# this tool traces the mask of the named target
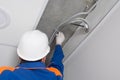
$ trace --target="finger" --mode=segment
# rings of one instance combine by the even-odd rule
[[[60,32],[58,32],[57,31],[56,36],[59,36],[60,34]]]
[[[64,38],[64,36],[63,32],[60,32],[60,36],[63,36]]]

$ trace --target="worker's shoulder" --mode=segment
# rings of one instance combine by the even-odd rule
[[[62,78],[62,75],[60,71],[56,68],[52,67],[47,67],[46,69],[51,72],[52,72],[57,76],[61,76]]]
[[[51,72],[55,73],[56,76],[62,76],[61,72],[56,68],[52,67],[48,67],[45,69]],[[0,74],[4,71],[6,70],[13,71],[17,68],[9,66],[3,66],[1,67],[0,68]]]
[[[14,70],[14,73],[19,76],[24,75],[25,78],[25,75],[27,79],[27,76],[30,76],[34,79],[37,78],[42,80],[44,75],[44,79],[48,80],[47,79],[53,80],[51,79],[56,79],[57,76],[57,79],[62,80],[62,75],[59,70],[53,67],[49,67],[43,68],[39,67],[41,68],[37,67],[35,68],[18,68]],[[29,78],[28,80],[30,80]],[[34,77],[35,78],[33,78],[33,77]]]
[[[54,79],[55,77],[59,77],[56,79],[62,80],[62,75],[59,70],[53,67],[48,67],[44,69],[30,69],[18,68],[14,67],[16,68],[13,67],[7,66],[4,66],[0,67],[0,80],[2,79],[3,80],[7,80],[9,78],[20,80],[22,80],[22,78],[27,78],[25,79],[31,80],[35,79],[35,80],[39,78],[40,79],[42,79],[44,75],[44,78],[48,79]],[[24,77],[20,77],[23,75],[24,75]],[[6,77],[8,78],[5,78]],[[6,79],[3,79],[4,78]]]
[[[15,70],[15,68],[10,66],[1,66],[0,69],[0,74],[4,71],[6,70],[13,71]]]

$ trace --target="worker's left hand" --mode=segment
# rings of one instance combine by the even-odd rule
[[[56,34],[56,44],[62,45],[63,41],[64,43],[65,38],[64,34],[62,33],[64,32],[58,32],[58,34]]]

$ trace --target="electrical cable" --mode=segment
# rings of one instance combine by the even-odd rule
[[[49,41],[50,42],[50,46],[53,41],[57,32],[59,32],[59,28],[63,25],[67,23],[71,20],[78,16],[83,15],[87,15],[92,11],[94,10],[97,5],[97,0],[95,4],[94,2],[94,4],[88,11],[84,12],[80,12],[76,14],[75,14],[66,20],[59,24],[53,33]],[[82,19],[83,19],[84,22],[85,20],[86,19],[81,18]],[[87,22],[88,21],[86,21],[86,22]]]

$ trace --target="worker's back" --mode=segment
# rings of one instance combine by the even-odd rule
[[[50,49],[50,48],[48,44],[48,40],[47,36],[43,33],[37,30],[33,30],[35,31],[30,31],[25,33],[21,39],[19,45],[17,49],[18,56],[23,60],[25,61],[21,63],[16,67],[15,68],[11,67],[0,67],[0,80],[63,80],[63,76],[64,66],[62,62],[62,61],[64,57],[63,51],[61,46],[65,38],[64,37],[63,33],[59,32],[57,35],[56,40],[56,45],[54,53],[52,58],[50,62],[50,64],[47,68],[45,64],[46,56],[49,53]]]
[[[45,67],[44,63],[40,62],[26,62],[21,64],[20,65],[20,66],[16,68],[8,67],[2,67],[0,68],[1,70],[0,80],[62,80],[62,74],[59,72],[60,71],[53,67]]]

